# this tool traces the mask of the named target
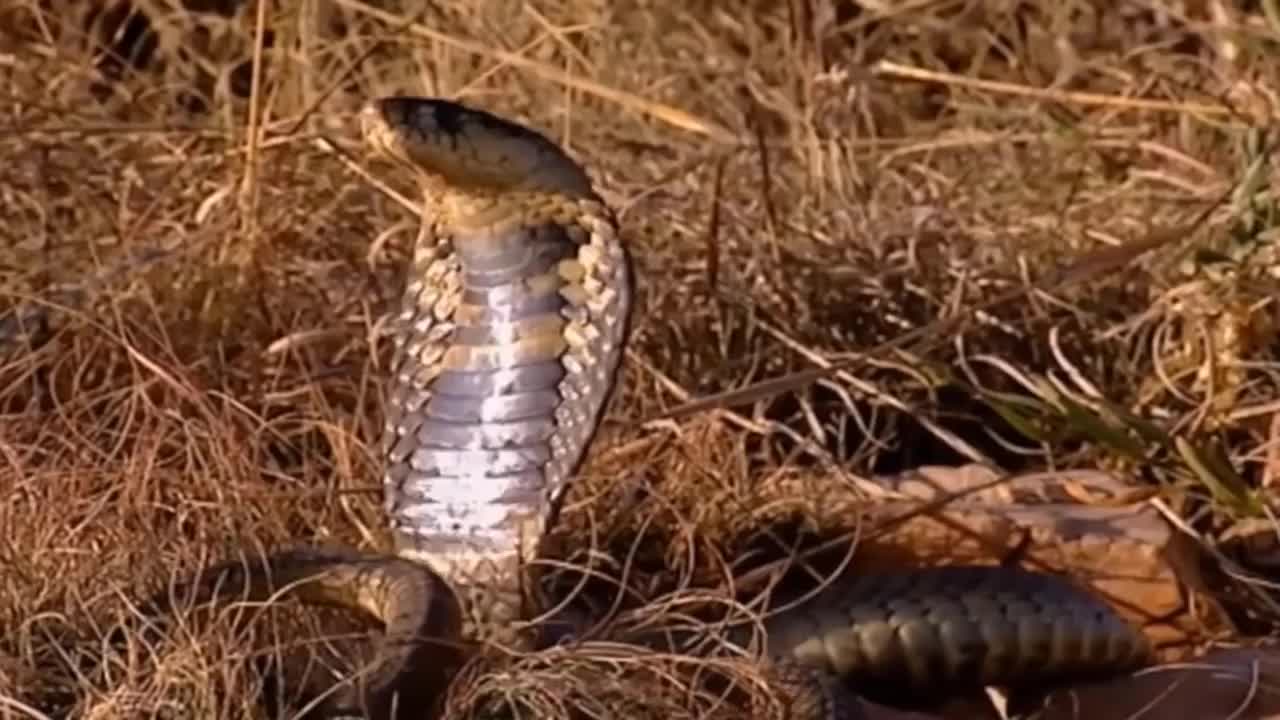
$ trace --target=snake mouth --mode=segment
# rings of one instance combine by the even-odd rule
[[[384,625],[384,635],[379,639],[371,666],[325,699],[325,713],[354,714],[374,720],[428,716],[425,709],[438,702],[466,655],[461,639],[462,613],[459,600],[445,581],[430,568],[396,556],[341,549],[298,549],[277,552],[255,560],[225,562],[211,567],[153,597],[144,615],[154,616],[179,607],[234,602],[265,602],[291,597],[304,604],[356,611]]]

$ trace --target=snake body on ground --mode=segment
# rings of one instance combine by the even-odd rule
[[[402,717],[420,717],[465,657],[458,640],[485,627],[511,625],[522,613],[519,574],[557,510],[598,425],[616,379],[631,320],[632,269],[613,214],[596,193],[585,171],[544,135],[483,111],[440,99],[394,97],[373,101],[361,114],[364,139],[375,151],[416,175],[423,189],[424,229],[415,247],[395,337],[396,357],[387,395],[385,500],[396,556],[346,550],[295,550],[266,557],[261,564],[230,563],[202,572],[193,582],[196,600],[269,595],[288,584],[300,600],[363,610],[387,626],[375,669],[333,707],[380,720],[399,707]],[[854,718],[857,710],[840,694],[822,695],[833,677],[846,689],[888,684],[926,695],[963,687],[1028,685],[1122,672],[1147,662],[1151,653],[1145,637],[1103,602],[1064,579],[1012,568],[975,566],[916,569],[890,575],[845,575],[814,597],[766,619],[767,655],[792,678],[795,669],[823,679],[795,703],[811,707],[792,717]]]

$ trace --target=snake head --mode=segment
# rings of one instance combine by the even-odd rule
[[[365,142],[382,155],[412,170],[424,180],[429,192],[464,194],[479,196],[528,192],[584,197],[594,197],[590,180],[585,171],[556,144],[540,133],[487,112],[442,99],[396,96],[373,100],[360,113],[362,134]]]

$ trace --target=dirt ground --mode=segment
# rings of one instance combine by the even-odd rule
[[[626,553],[653,592],[714,577],[726,558],[763,562],[854,529],[857,518],[813,520],[798,503],[774,513],[771,479],[889,475],[924,465],[984,464],[1004,470],[1103,468],[1167,510],[1201,547],[1222,616],[1214,640],[1261,638],[1280,630],[1276,601],[1253,580],[1280,572],[1280,338],[1280,12],[1262,2],[1143,0],[903,0],[459,2],[161,0],[58,2],[0,0],[0,73],[4,78],[0,222],[0,718],[293,717],[302,681],[283,687],[268,670],[284,654],[338,667],[333,637],[356,643],[370,628],[332,613],[265,612],[246,628],[231,612],[154,637],[111,638],[143,596],[204,563],[296,544],[388,549],[381,506],[378,434],[390,343],[379,331],[397,298],[417,217],[350,167],[349,159],[412,198],[408,180],[369,160],[357,142],[354,112],[369,98],[391,94],[445,96],[542,129],[582,162],[618,215],[637,267],[638,305],[620,387],[565,519],[567,547]],[[672,704],[654,716],[697,715]]]

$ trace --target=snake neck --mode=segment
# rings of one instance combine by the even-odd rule
[[[477,553],[505,556],[531,544],[530,533],[539,536],[550,509],[585,448],[585,441],[566,447],[561,413],[566,406],[564,387],[568,370],[562,360],[567,348],[564,287],[557,265],[575,249],[564,233],[545,226],[503,234],[483,233],[418,244],[401,314],[393,378],[389,386],[384,444],[387,452],[386,507],[394,531],[419,555]]]
[[[475,638],[522,646],[519,619],[539,604],[530,592],[526,569],[562,499],[570,477],[584,454],[611,380],[585,361],[603,333],[573,331],[583,312],[573,305],[582,292],[572,292],[583,273],[571,270],[586,239],[582,230],[546,224],[501,232],[490,231],[419,238],[398,322],[396,358],[387,402],[385,502],[399,556],[427,564],[453,585],[468,609],[467,631]]]

